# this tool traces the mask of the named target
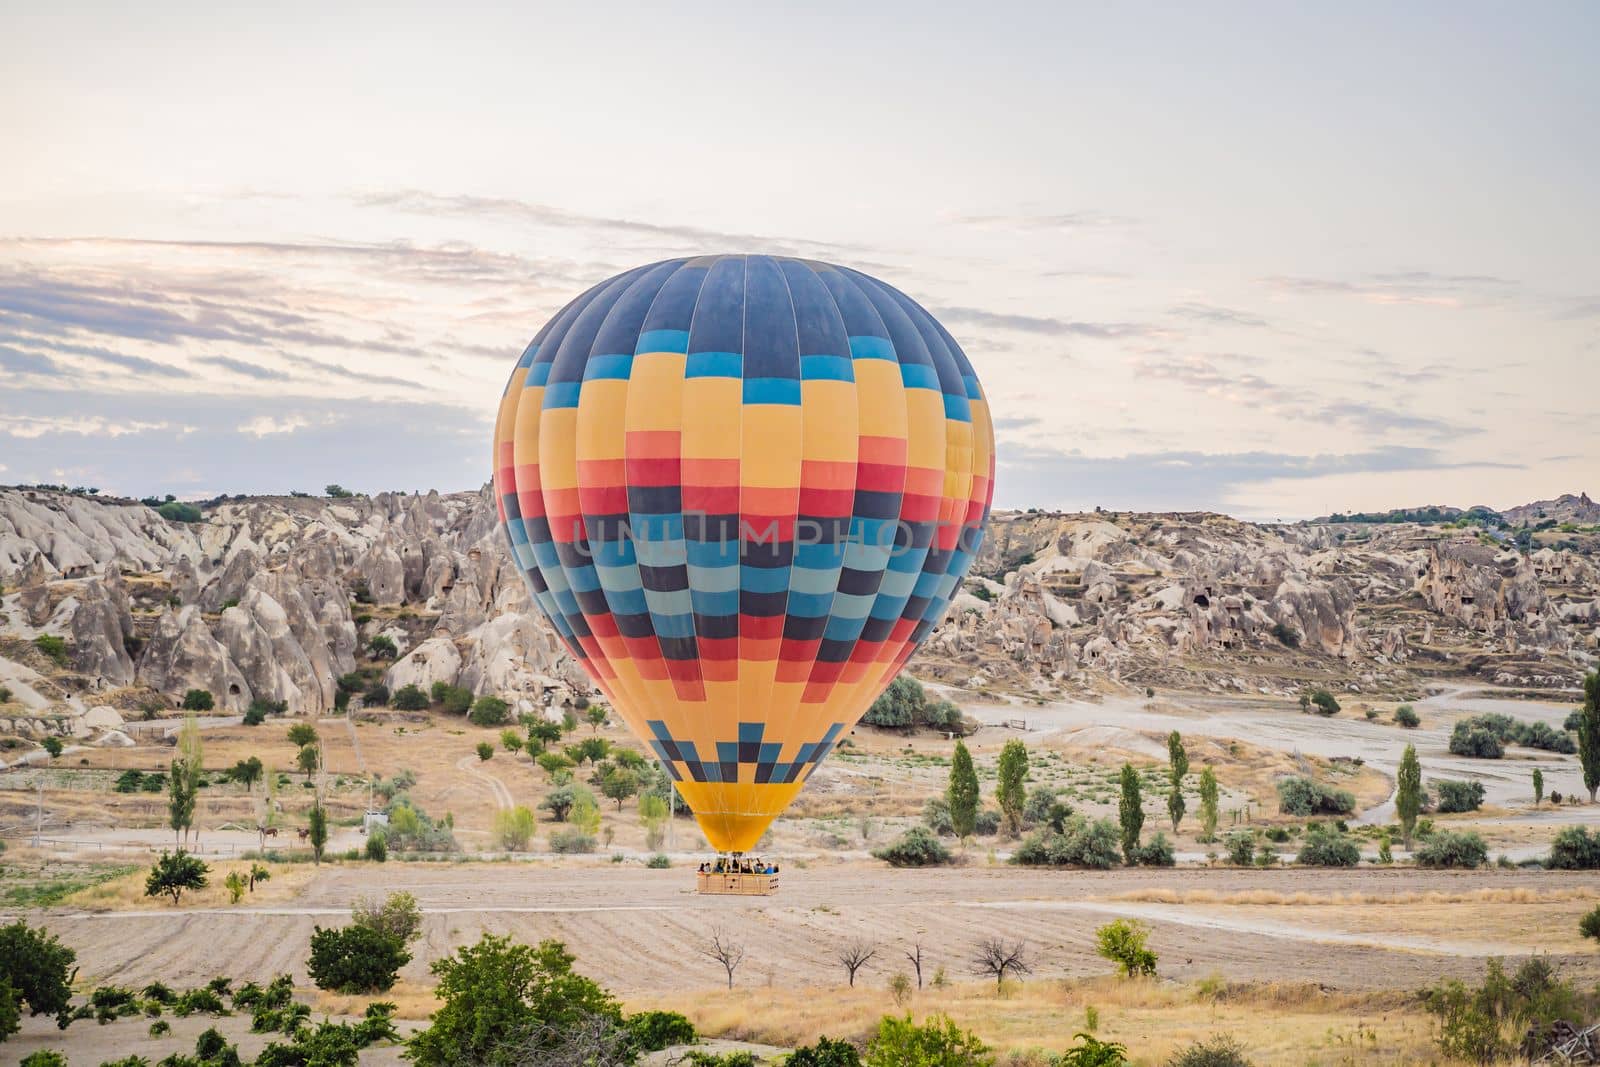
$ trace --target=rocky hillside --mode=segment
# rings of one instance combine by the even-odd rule
[[[13,696],[0,707],[0,733],[89,732],[86,714],[103,730],[117,717],[158,716],[191,689],[208,690],[224,713],[241,713],[255,700],[282,702],[293,713],[317,714],[335,707],[340,680],[360,671],[389,685],[447,683],[511,698],[523,710],[556,706],[589,688],[530,605],[499,537],[488,492],[328,499],[269,497],[232,499],[207,508],[200,523],[171,522],[142,504],[30,488],[0,490],[0,682]],[[1524,687],[1569,687],[1595,655],[1600,625],[1600,566],[1585,546],[1518,551],[1480,530],[1401,524],[1260,526],[1210,514],[1053,514],[997,513],[975,574],[913,667],[916,673],[998,698],[1151,686],[1294,693],[1311,681],[1378,693],[1412,692],[1427,673],[1457,673]],[[392,640],[399,654],[393,663],[368,655],[380,634]],[[40,634],[64,639],[55,656],[35,642]]]

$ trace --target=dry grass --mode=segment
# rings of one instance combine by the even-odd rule
[[[212,861],[207,888],[183,893],[180,904],[172,905],[168,897],[151,898],[145,894],[145,882],[148,871],[144,869],[79,891],[65,898],[63,906],[96,911],[144,909],[157,906],[179,910],[194,907],[233,907],[230,891],[222,884],[230,872],[248,873],[252,863],[241,861]],[[237,906],[276,904],[295,900],[316,875],[316,868],[309,864],[268,864],[271,878],[244,895]]]
[[[1176,1050],[1217,1033],[1229,1033],[1241,1041],[1257,1064],[1343,1064],[1404,1063],[1436,1060],[1427,1017],[1403,994],[1331,995],[1309,984],[1228,984],[1216,979],[1187,985],[1101,978],[1012,984],[1000,995],[992,984],[962,983],[916,993],[904,1008],[919,1016],[943,1011],[1004,1054],[1064,1049],[1085,1026],[1085,1008],[1094,1007],[1099,1015],[1098,1037],[1126,1043],[1139,1064],[1161,1063]],[[747,988],[714,991],[687,1001],[680,995],[641,1000],[630,1008],[655,1007],[684,1011],[707,1035],[786,1046],[808,1043],[823,1035],[861,1040],[872,1034],[881,1015],[899,1010],[884,989],[861,984],[856,988],[803,989]]]
[[[1341,906],[1413,904],[1538,904],[1593,900],[1597,894],[1595,889],[1574,887],[1547,889],[1516,887],[1453,891],[1340,892],[1324,894],[1305,892],[1286,893],[1270,890],[1239,891],[1222,893],[1203,889],[1148,888],[1120,893],[1102,899],[1169,904],[1296,906]]]
[[[396,1005],[396,1018],[411,1020],[426,1020],[441,1006],[433,987],[403,980],[386,992],[373,995],[348,995],[313,989],[297,992],[301,999],[308,998],[315,1014],[351,1017],[362,1017],[370,1003],[387,1002]]]

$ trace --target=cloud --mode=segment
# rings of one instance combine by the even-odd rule
[[[23,439],[35,439],[50,435],[73,435],[83,437],[117,437],[173,429],[181,433],[189,431],[188,427],[176,426],[166,421],[118,420],[96,415],[86,416],[62,415],[48,416],[0,414],[0,434]]]
[[[1060,213],[976,214],[950,217],[947,221],[956,225],[987,229],[1000,229],[1034,231],[1079,231],[1129,227],[1139,224],[1137,219],[1094,210],[1081,210]]]
[[[318,375],[325,375],[349,381],[383,385],[393,385],[411,389],[422,389],[422,384],[408,379],[367,373],[303,356],[280,352],[280,358],[297,367],[313,372]]]
[[[1195,302],[1190,302],[1177,305],[1171,309],[1171,314],[1181,317],[1217,325],[1251,328],[1271,328],[1271,323],[1260,316],[1224,307]]]
[[[1172,336],[1172,332],[1150,325],[1122,322],[1092,322],[994,312],[970,307],[949,306],[929,309],[933,315],[946,324],[955,323],[981,329],[998,329],[1052,336],[1071,336],[1098,339],[1114,339],[1126,337]]]
[[[1116,510],[1219,510],[1242,488],[1278,479],[1309,480],[1340,475],[1402,471],[1417,472],[1462,469],[1521,469],[1515,465],[1495,462],[1454,461],[1434,449],[1395,446],[1353,453],[1309,455],[1263,451],[1220,453],[1177,451],[1090,457],[1029,446],[1002,446],[997,457],[997,506],[1018,507],[1034,506],[1084,511],[1100,505]]]
[[[55,377],[64,375],[67,371],[48,356],[27,352],[5,345],[0,345],[0,370],[15,375],[35,375]]]
[[[1262,279],[1270,286],[1284,292],[1314,295],[1348,295],[1379,305],[1420,305],[1455,308],[1493,304],[1519,283],[1489,275],[1443,274],[1421,271],[1368,274],[1353,280],[1277,275]]]
[[[272,435],[292,433],[310,425],[309,421],[301,415],[289,415],[282,418],[275,418],[266,414],[249,420],[239,426],[239,432],[252,435],[259,438]]]
[[[244,376],[265,381],[288,381],[291,377],[288,373],[230,357],[210,355],[195,357],[196,362],[219,367]]]

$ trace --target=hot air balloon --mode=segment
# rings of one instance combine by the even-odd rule
[[[808,260],[764,255],[710,255],[657,262],[619,274],[575,298],[541,329],[516,363],[499,408],[492,461],[499,519],[534,603],[634,734],[654,751],[718,852],[748,852],[939,622],[978,551],[991,499],[994,458],[992,425],[980,384],[959,345],[926,310],[897,290],[856,270]]]

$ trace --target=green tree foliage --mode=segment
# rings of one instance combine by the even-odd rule
[[[1338,790],[1305,777],[1292,776],[1278,781],[1279,809],[1281,813],[1298,816],[1327,815],[1347,815],[1354,812],[1356,803],[1354,795],[1348,791]]]
[[[1130,763],[1125,763],[1121,769],[1120,780],[1119,819],[1122,849],[1125,861],[1129,866],[1136,865],[1144,817],[1140,779],[1138,773]]]
[[[1485,787],[1481,781],[1441,780],[1434,784],[1438,795],[1437,811],[1442,814],[1473,812],[1479,810],[1485,797]]]
[[[799,1047],[785,1061],[785,1067],[861,1067],[861,1058],[855,1046],[844,1040],[821,1037],[815,1044]]]
[[[1475,869],[1486,864],[1488,859],[1486,843],[1476,832],[1458,833],[1441,831],[1430,835],[1415,855],[1418,866],[1429,868],[1452,868]]]
[[[1408,704],[1398,706],[1393,717],[1395,722],[1402,727],[1408,729],[1414,729],[1420,726],[1420,719],[1412,706]]]
[[[1175,834],[1178,830],[1186,810],[1185,800],[1182,792],[1184,779],[1189,771],[1189,761],[1179,732],[1175,730],[1168,735],[1167,742],[1169,757],[1169,778],[1171,786],[1167,800],[1168,811]]]
[[[315,744],[318,740],[318,734],[314,726],[306,722],[296,722],[289,727],[287,733],[287,740],[298,749],[306,746]]]
[[[41,743],[44,749],[52,760],[60,757],[64,750],[64,744],[59,736],[51,735],[45,737]]]
[[[1105,869],[1113,868],[1121,858],[1118,827],[1108,819],[1090,820],[1081,815],[1071,815],[1064,820],[1061,829],[1050,828],[1037,831],[1024,840],[1013,852],[1012,862],[1023,865]]]
[[[3,1013],[10,1019],[10,1028],[0,1024],[0,1041],[18,1028],[21,1006],[25,1005],[31,1016],[54,1015],[60,1028],[65,1029],[70,1020],[72,985],[76,975],[75,952],[42,927],[36,929],[20,919],[0,928],[0,1009],[9,1001],[12,1007]]]
[[[264,766],[258,757],[253,756],[246,759],[239,760],[228,772],[229,777],[243,785],[247,792],[251,791],[255,782],[261,779],[264,773]]]
[[[1541,769],[1535,768],[1532,773],[1532,783],[1535,795],[1535,806],[1537,807],[1543,800],[1545,784],[1543,774]]]
[[[692,1022],[681,1013],[670,1011],[649,1010],[632,1015],[626,1019],[625,1026],[635,1047],[641,1052],[657,1052],[672,1046],[691,1044],[697,1040],[698,1035]],[[795,1061],[792,1055],[786,1063],[793,1067]]]
[[[913,678],[902,674],[890,684],[867,711],[861,721],[868,725],[884,728],[909,730],[924,727],[953,731],[960,730],[962,716],[959,708],[948,700],[939,699],[929,700],[923,687]]]
[[[1167,1062],[1166,1067],[1252,1067],[1251,1061],[1246,1057],[1243,1047],[1229,1035],[1221,1034],[1194,1043],[1174,1054]]]
[[[543,751],[544,746],[558,742],[562,736],[562,729],[559,723],[540,717],[535,717],[527,722],[528,748],[530,752],[536,752]]]
[[[1317,826],[1308,831],[1295,861],[1304,866],[1351,868],[1360,863],[1360,848],[1349,835],[1328,827]]]
[[[146,896],[170,895],[174,904],[179,903],[183,890],[198,890],[207,887],[210,867],[198,858],[180,850],[174,853],[162,852],[147,876],[145,887]]]
[[[309,782],[310,777],[318,768],[320,764],[320,753],[318,747],[314,744],[306,744],[297,752],[296,761],[298,769],[302,771]]]
[[[1027,798],[1025,782],[1028,772],[1029,759],[1026,747],[1022,741],[1013,739],[1006,742],[999,757],[996,796],[1008,834],[1012,836],[1019,836],[1023,823],[1023,813]]]
[[[503,850],[517,852],[526,851],[534,833],[535,819],[533,812],[521,805],[508,809],[502,809],[496,812],[494,818],[494,829],[495,839]]]
[[[1463,719],[1456,723],[1449,741],[1449,751],[1453,754],[1472,758],[1499,759],[1504,756],[1504,743],[1496,733],[1471,719]]]
[[[1559,831],[1552,842],[1550,853],[1544,865],[1550,869],[1571,870],[1600,870],[1600,829],[1593,833],[1581,826],[1569,826]]]
[[[363,853],[366,859],[379,863],[386,862],[388,857],[387,834],[380,828],[374,827],[369,834],[363,848]]]
[[[308,973],[318,988],[342,993],[367,994],[386,991],[394,985],[399,969],[412,958],[400,940],[371,927],[354,924],[343,928],[316,927],[310,942],[311,952],[307,965]]]
[[[393,639],[385,634],[378,634],[371,638],[368,644],[368,650],[373,659],[395,660],[398,656],[398,649]]]
[[[979,802],[979,783],[970,753],[963,742],[957,741],[953,752],[946,794],[949,817],[954,835],[963,840],[973,835]]]
[[[918,1025],[909,1014],[903,1017],[885,1016],[880,1022],[878,1031],[869,1044],[862,1062],[867,1067],[991,1067],[995,1062],[994,1055],[977,1036],[960,1028],[947,1016],[934,1014]]]
[[[208,690],[193,688],[186,691],[181,706],[182,710],[196,712],[213,710],[215,705],[213,696]]]
[[[1579,932],[1582,937],[1600,942],[1600,904],[1586,913],[1580,918],[1579,927]]]
[[[1588,1018],[1589,1009],[1570,982],[1560,980],[1553,965],[1545,957],[1535,956],[1525,961],[1514,974],[1507,975],[1499,958],[1489,960],[1481,986],[1471,987],[1458,980],[1448,980],[1421,992],[1424,1008],[1437,1019],[1436,1043],[1447,1058],[1460,1062],[1485,1063],[1499,1062],[1513,1055],[1519,1041],[1530,1031],[1541,1032],[1556,1019]]]
[[[598,832],[601,821],[601,813],[595,797],[588,789],[577,786],[572,807],[568,815],[568,820],[575,828],[583,833],[591,836]]]
[[[237,904],[245,893],[248,885],[247,878],[242,872],[235,870],[228,873],[224,880],[224,886],[229,891],[231,903]]]
[[[485,741],[481,741],[476,744],[475,749],[477,755],[480,761],[487,761],[491,759],[495,752],[494,746],[489,742]]]
[[[433,697],[440,704],[443,711],[450,714],[466,714],[473,703],[473,694],[471,690],[463,687],[449,686],[440,686],[437,682],[434,688]]]
[[[486,695],[478,698],[473,704],[469,716],[469,721],[478,726],[485,727],[501,726],[511,720],[509,706],[506,701],[496,696]]]
[[[624,801],[638,794],[641,785],[639,777],[635,771],[615,765],[605,765],[601,773],[599,785],[601,793],[609,799],[615,801],[618,811],[622,810]]]
[[[1118,919],[1096,930],[1096,950],[1100,956],[1116,964],[1124,977],[1155,976],[1158,956],[1146,946],[1149,930],[1145,924],[1136,920]]]
[[[1585,701],[1577,722],[1577,747],[1582,769],[1583,784],[1589,795],[1590,804],[1595,803],[1597,791],[1600,787],[1600,669],[1587,675],[1584,682]]]
[[[1397,816],[1401,827],[1403,846],[1409,852],[1412,848],[1412,841],[1418,817],[1421,811],[1423,800],[1421,769],[1414,745],[1407,745],[1398,768],[1395,800]]]
[[[1252,864],[1255,848],[1254,834],[1248,830],[1234,830],[1224,837],[1224,847],[1229,863],[1234,866],[1247,867]]]
[[[203,521],[203,514],[199,508],[192,504],[175,501],[169,501],[159,505],[156,510],[161,517],[169,521],[191,524]]]
[[[408,684],[393,692],[391,696],[390,706],[397,710],[406,711],[418,711],[426,709],[430,703],[428,695],[414,684]]]
[[[921,826],[913,826],[894,842],[873,852],[874,857],[885,861],[895,867],[921,867],[941,865],[949,862],[951,857],[949,852],[932,832]]]
[[[442,1004],[427,1027],[408,1041],[408,1056],[416,1067],[456,1067],[461,1064],[503,1067],[538,1061],[542,1045],[551,1044],[581,1021],[598,1017],[622,1026],[622,1013],[616,1001],[596,983],[571,971],[574,958],[559,941],[548,940],[535,947],[511,943],[509,938],[486,935],[477,942],[433,963],[430,971],[439,979],[436,994]]]
[[[408,944],[421,934],[422,914],[414,896],[410,892],[398,891],[387,895],[381,903],[373,899],[362,897],[352,907],[352,920],[355,925],[367,927],[392,938],[402,944]]]
[[[575,764],[581,764],[587,761],[596,766],[610,754],[610,744],[605,738],[592,737],[583,739],[575,744],[566,746],[565,753]]]
[[[330,498],[337,499],[345,499],[353,497],[355,494],[336,483],[325,486],[325,495]]]
[[[1211,842],[1215,840],[1220,813],[1219,804],[1219,785],[1213,769],[1208,765],[1202,771],[1199,782],[1200,814],[1202,830],[1200,837],[1201,842]]]
[[[592,733],[597,733],[599,728],[606,723],[608,716],[608,710],[605,706],[597,704],[587,708],[584,717],[591,727]]]
[[[320,865],[329,836],[328,820],[326,812],[319,799],[311,808],[308,817],[308,825],[309,831],[308,840],[312,848],[315,862]]]
[[[34,638],[33,643],[36,648],[59,667],[66,667],[69,663],[68,647],[65,639],[57,635],[47,634],[39,634]]]
[[[539,805],[540,809],[549,811],[556,822],[565,822],[576,799],[576,787],[569,784],[555,788],[542,799]]]
[[[1309,699],[1310,705],[1321,715],[1330,716],[1337,713],[1341,710],[1341,706],[1333,695],[1325,689],[1318,688],[1311,693]]]
[[[1159,867],[1173,867],[1175,863],[1175,855],[1172,845],[1163,833],[1157,832],[1151,840],[1140,847],[1138,853],[1138,862],[1140,866]]]

